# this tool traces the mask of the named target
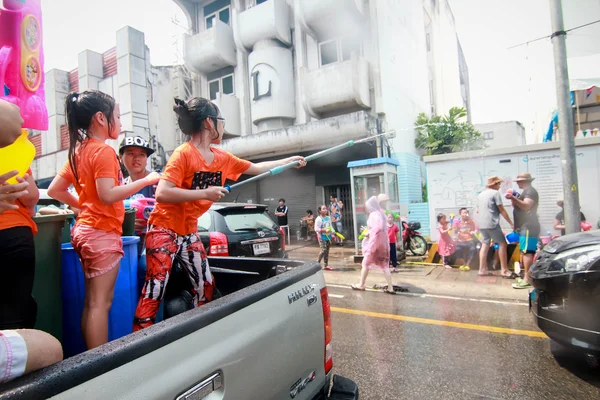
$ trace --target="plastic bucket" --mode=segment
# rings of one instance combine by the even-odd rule
[[[63,347],[65,358],[84,352],[86,348],[81,331],[81,319],[84,306],[85,290],[84,275],[78,255],[69,243],[64,243],[62,247],[62,287],[63,321]],[[124,256],[121,261],[115,287],[113,303],[109,315],[109,340],[117,339],[132,332],[133,322],[140,291],[138,287],[138,247],[139,237],[128,237],[122,236]]]

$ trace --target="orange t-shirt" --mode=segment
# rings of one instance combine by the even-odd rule
[[[16,210],[8,210],[0,214],[0,230],[11,229],[9,228],[19,227],[23,226],[31,228],[34,235],[37,234],[38,230],[36,223],[33,220],[27,208],[23,206],[21,202],[17,200],[15,203],[19,208]],[[27,173],[31,176],[31,169]]]
[[[99,198],[96,186],[96,180],[100,178],[113,178],[115,186],[119,186],[123,180],[119,162],[114,149],[105,143],[92,139],[86,139],[76,152],[76,164],[79,185],[75,185],[75,178],[68,161],[60,170],[59,175],[73,184],[78,192],[80,213],[75,224],[84,225],[108,232],[114,232],[121,235],[124,216],[124,204],[121,200],[106,206]]]
[[[198,150],[188,142],[178,147],[171,156],[161,179],[167,180],[180,188],[193,190],[204,189],[210,186],[223,186],[227,179],[236,180],[251,166],[251,162],[240,159],[229,153],[218,148],[211,148],[215,158],[209,166]],[[157,203],[149,219],[148,224],[169,229],[182,236],[197,232],[198,218],[209,209],[213,202],[208,200],[198,200],[193,202],[181,203]]]

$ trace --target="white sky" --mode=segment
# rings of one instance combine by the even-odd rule
[[[526,126],[530,140],[534,131],[544,130],[556,103],[553,68],[552,47],[548,39],[510,50],[508,47],[550,34],[550,18],[547,0],[449,0],[455,16],[457,30],[469,67],[473,123],[518,120]],[[183,29],[170,21],[175,18],[186,26],[184,14],[172,0],[105,0],[101,1],[77,0],[42,0],[46,71],[53,68],[71,70],[77,67],[77,54],[87,48],[102,53],[115,45],[116,30],[128,25],[145,33],[153,65],[168,65],[178,60],[175,40],[181,37]],[[566,28],[600,19],[600,0],[563,0]],[[569,56],[600,52],[600,23],[587,29],[574,32],[569,39]]]

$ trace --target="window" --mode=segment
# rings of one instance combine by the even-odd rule
[[[227,213],[223,212],[224,219],[229,230],[233,232],[240,231],[256,231],[266,229],[274,230],[277,226],[265,212],[261,209],[254,209],[252,210],[245,210],[242,212],[236,210],[235,212]]]
[[[198,231],[203,232],[207,232],[210,230],[212,223],[212,213],[210,212],[206,212],[200,216],[198,220]]]
[[[361,54],[361,42],[352,38],[339,38],[324,42],[319,44],[320,62],[321,66],[343,61],[347,61],[351,59],[352,53],[356,53],[359,57]]]
[[[326,65],[338,62],[338,51],[337,47],[338,47],[337,41],[331,41],[320,44],[320,54],[321,66]]]
[[[494,139],[494,135],[493,132],[484,132],[483,135],[484,140],[492,140]]]
[[[205,17],[206,27],[205,29],[209,29],[213,27],[215,23],[217,16],[219,20],[220,20],[224,23],[229,25],[230,23],[230,7],[228,6],[208,15]]]
[[[232,95],[234,94],[234,78],[232,74],[209,81],[209,97],[211,101],[217,99],[217,93]]]

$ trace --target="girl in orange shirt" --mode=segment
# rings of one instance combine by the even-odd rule
[[[191,284],[194,307],[212,300],[214,281],[208,263],[206,253],[197,230],[198,218],[209,209],[213,203],[223,198],[228,192],[223,186],[226,179],[237,180],[241,174],[257,175],[279,166],[298,160],[300,168],[306,164],[305,158],[298,156],[254,164],[210,145],[220,144],[225,130],[225,121],[216,105],[204,98],[193,98],[187,102],[175,98],[174,110],[178,116],[178,123],[182,132],[189,136],[190,140],[177,148],[169,159],[156,191],[156,205],[148,221],[149,226],[146,238],[147,269],[145,282],[136,312],[134,331],[153,325],[160,303],[163,298],[174,259],[178,261],[187,275]]]
[[[121,128],[119,107],[113,98],[99,91],[86,91],[81,93],[71,93],[66,97],[65,108],[70,140],[69,151],[69,159],[55,178],[48,189],[48,195],[72,207],[78,208],[80,212],[72,232],[72,244],[80,258],[84,272],[86,289],[84,309],[82,317],[82,331],[88,350],[108,342],[108,315],[111,305],[120,262],[123,255],[121,238],[124,215],[124,200],[144,187],[158,182],[160,175],[152,172],[145,178],[121,187],[122,177],[119,163],[115,150],[104,142],[108,139],[117,139]],[[67,189],[74,184],[79,198],[75,198]]]

